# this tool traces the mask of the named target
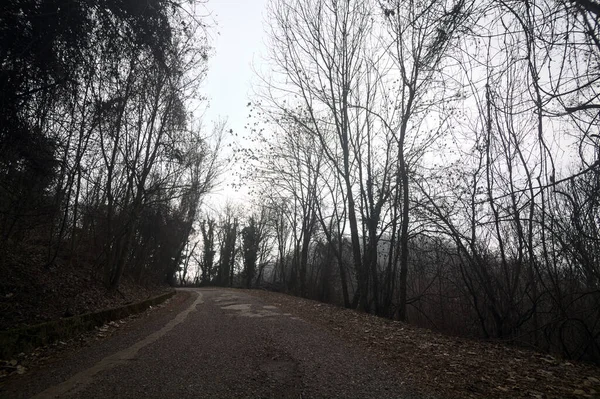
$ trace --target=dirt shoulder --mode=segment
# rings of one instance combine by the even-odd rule
[[[358,345],[379,357],[384,363],[392,367],[416,391],[424,395],[449,398],[600,398],[600,367],[589,364],[563,360],[544,354],[494,343],[445,336],[428,330],[358,312],[283,294],[256,290],[243,290],[247,293],[274,304],[284,311],[293,313],[307,321],[332,333],[353,344]]]

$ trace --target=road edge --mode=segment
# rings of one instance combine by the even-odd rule
[[[124,306],[51,321],[35,325],[0,332],[0,359],[5,359],[23,352],[28,352],[38,347],[74,337],[79,334],[111,321],[118,320],[131,315],[143,312],[148,308],[159,304],[175,295],[176,290],[172,289],[168,292],[142,301]]]
[[[190,313],[196,310],[197,305],[203,303],[203,296],[201,292],[196,292],[197,297],[192,304],[179,313],[159,330],[152,333],[143,339],[128,347],[110,355],[105,357],[90,368],[83,370],[57,385],[52,386],[41,392],[33,396],[32,399],[44,399],[64,397],[80,391],[93,382],[96,375],[102,372],[118,366],[123,365],[135,358],[140,350],[153,343],[164,336],[170,331],[185,320]]]

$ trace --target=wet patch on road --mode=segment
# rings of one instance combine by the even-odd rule
[[[222,306],[221,305],[221,309],[228,310],[236,310],[244,312],[250,310],[251,306],[250,304],[230,304],[232,305]]]
[[[228,311],[235,311],[236,316],[252,318],[274,317],[281,316],[288,317],[292,315],[288,313],[282,313],[277,306],[269,305],[264,305],[245,303],[243,302],[246,298],[227,293],[212,299],[220,306],[221,309]],[[294,318],[294,319],[298,320],[300,319]]]

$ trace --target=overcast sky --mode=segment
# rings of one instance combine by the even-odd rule
[[[213,43],[215,54],[209,61],[209,70],[205,84],[205,94],[209,97],[210,104],[206,114],[206,119],[208,123],[221,117],[228,117],[230,128],[239,132],[243,128],[248,112],[247,104],[251,93],[251,85],[253,78],[252,64],[260,62],[265,53],[263,18],[267,0],[209,0],[207,6],[217,24],[214,30]]]
[[[250,100],[252,83],[254,79],[253,65],[259,65],[264,57],[266,49],[263,23],[267,0],[209,0],[206,6],[217,25],[212,31],[212,42],[214,54],[209,61],[209,69],[204,86],[204,94],[208,97],[209,105],[204,115],[204,124],[208,129],[214,121],[227,118],[227,127],[240,134],[243,130],[249,111],[247,105]],[[236,192],[228,185],[232,181],[230,168],[223,177],[223,183],[207,201],[217,208],[230,198],[238,202],[244,202],[247,198],[245,192]],[[232,138],[228,137],[226,143]]]

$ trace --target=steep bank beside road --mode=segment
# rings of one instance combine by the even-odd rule
[[[283,294],[256,290],[244,290],[244,292],[257,297],[299,317],[340,337],[350,343],[361,347],[380,358],[382,362],[394,368],[413,389],[424,395],[447,398],[587,398],[600,397],[600,367],[589,364],[563,360],[543,354],[499,344],[446,336],[424,329],[358,312]]]
[[[50,268],[44,265],[46,247],[30,247],[28,252],[8,253],[0,262],[0,331],[8,330],[73,316],[105,310],[143,301],[169,291],[170,286],[152,283],[140,284],[125,276],[116,292],[108,292],[91,266],[84,263],[72,263],[59,257]]]

